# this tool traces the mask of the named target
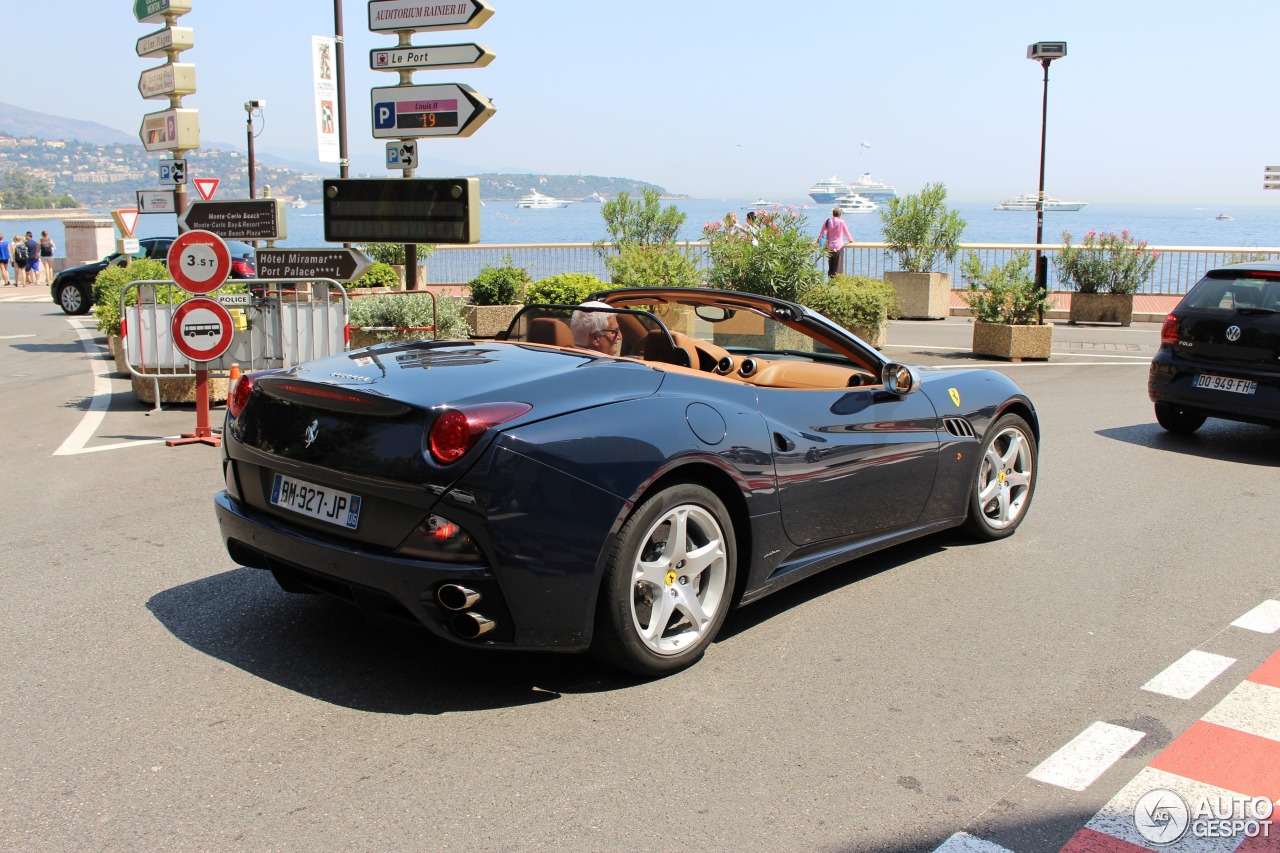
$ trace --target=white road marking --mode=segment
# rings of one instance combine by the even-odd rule
[[[1083,791],[1142,739],[1146,733],[1107,723],[1095,722],[1026,775],[1032,779],[1076,791]]]
[[[1192,812],[1202,803],[1237,803],[1240,799],[1240,794],[1146,766],[1129,782],[1086,824],[1087,828],[1147,850],[1162,849],[1143,837],[1135,824],[1135,808],[1142,797],[1150,792],[1161,789],[1178,793]],[[1238,835],[1220,838],[1196,838],[1189,830],[1182,840],[1170,849],[1200,853],[1228,853],[1235,850],[1243,839]]]
[[[1205,721],[1280,742],[1280,688],[1244,680],[1201,719]]]
[[[37,337],[33,334],[19,334],[17,335],[8,335],[0,336],[0,340],[8,340],[15,339]]]
[[[106,362],[93,348],[94,339],[89,329],[72,319],[67,318],[80,339],[81,346],[89,356],[94,375],[93,391],[89,408],[81,421],[53,455],[62,456],[162,443],[164,438],[142,440],[85,448],[86,444],[91,440],[103,420],[108,409],[111,391]]]
[[[960,832],[953,835],[937,848],[933,853],[1012,853],[1008,849],[996,844],[976,837],[964,832]]]
[[[1219,675],[1236,662],[1236,659],[1197,650],[1193,650],[1147,682],[1141,689],[1151,692],[1180,699],[1191,699]]]
[[[1280,628],[1280,601],[1274,600],[1267,600],[1231,623],[1232,626],[1263,633],[1276,633]]]

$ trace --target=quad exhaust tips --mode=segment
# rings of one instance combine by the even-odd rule
[[[465,639],[475,639],[488,633],[496,627],[496,622],[479,613],[469,611],[457,614],[452,621],[452,627],[456,634]]]
[[[480,593],[461,585],[451,583],[442,585],[437,589],[436,596],[437,601],[442,608],[451,611],[462,611],[474,606],[482,598]]]

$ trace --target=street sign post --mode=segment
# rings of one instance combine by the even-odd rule
[[[386,143],[386,168],[394,170],[416,169],[417,161],[417,151],[416,140],[397,140]]]
[[[219,201],[202,201],[192,202],[179,218],[180,229],[206,230],[227,239],[252,240],[278,240],[287,238],[285,203],[282,199],[269,198]]]
[[[221,180],[217,178],[196,178],[192,180],[203,200],[207,201],[211,201]]]
[[[173,95],[188,95],[196,93],[196,84],[195,65],[191,63],[169,63],[150,69],[144,70],[140,75],[137,88],[144,99],[163,99]]]
[[[332,179],[323,181],[324,237],[326,242],[382,242],[411,244],[476,243],[480,238],[480,203],[478,178],[344,179]]]
[[[176,18],[191,11],[192,7],[192,0],[134,0],[133,7],[136,20],[140,23],[158,23],[163,22],[168,18]]]
[[[372,266],[373,261],[357,249],[349,248],[325,249],[321,248],[273,249],[259,248],[256,253],[256,276],[260,279],[295,279],[328,278],[340,281],[352,281],[361,277]]]
[[[437,69],[487,66],[497,56],[485,46],[473,43],[447,45],[377,49],[370,51],[370,69],[384,71],[410,71],[416,69]]]
[[[116,225],[125,237],[132,237],[134,233],[140,212],[138,209],[121,209],[119,210],[113,210],[111,214]]]
[[[196,386],[197,422],[195,431],[165,442],[170,447],[193,443],[202,443],[217,447],[221,445],[221,437],[213,433],[210,424],[207,362],[220,358],[230,347],[234,336],[234,323],[227,308],[215,300],[203,297],[196,297],[182,302],[175,310],[170,332],[175,348],[186,357],[196,363]]]
[[[150,34],[139,39],[136,44],[137,55],[144,58],[158,56],[166,56],[169,51],[180,52],[194,47],[194,36],[192,28],[186,27],[170,26]]]
[[[164,184],[185,185],[187,181],[187,159],[161,159],[158,168],[160,182]]]
[[[167,256],[168,269],[174,281],[183,289],[194,294],[207,294],[217,289],[226,281],[231,269],[230,252],[222,238],[214,233],[202,230],[190,230],[178,235],[170,247]]]
[[[416,86],[376,87],[371,89],[373,138],[446,137],[469,137],[496,112],[496,108],[483,96],[470,87],[462,84],[444,84],[440,85]]]
[[[172,188],[165,190],[140,190],[136,192],[138,209],[139,213],[147,214],[162,213],[172,214],[176,212],[175,201],[175,192]]]
[[[431,31],[478,28],[493,15],[494,10],[483,0],[467,0],[451,3],[424,3],[419,0],[370,0],[368,7],[369,30],[375,32],[416,31]]]
[[[1263,188],[1266,190],[1273,190],[1280,189],[1280,166],[1265,166]]]
[[[198,110],[192,109],[176,108],[144,115],[139,136],[145,150],[149,152],[192,149],[199,149],[199,135]]]

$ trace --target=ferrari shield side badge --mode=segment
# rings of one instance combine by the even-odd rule
[[[958,389],[953,387],[948,389],[948,393],[951,400],[956,407],[960,407],[960,395]]]

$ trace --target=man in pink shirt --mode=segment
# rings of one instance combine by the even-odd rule
[[[841,274],[842,260],[842,249],[846,242],[852,242],[852,236],[847,226],[841,217],[841,210],[837,207],[832,210],[832,217],[827,219],[822,226],[818,238],[820,242],[825,237],[827,242],[829,269],[829,278]]]

